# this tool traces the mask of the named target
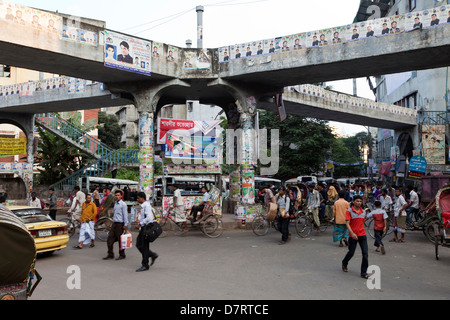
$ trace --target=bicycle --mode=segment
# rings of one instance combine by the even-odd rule
[[[70,238],[74,235],[75,235],[77,229],[79,230],[81,227],[81,222],[77,219],[75,218],[73,213],[69,212],[67,213],[68,217],[66,218],[64,218],[58,221],[64,222],[67,224],[68,228],[68,234]]]
[[[223,224],[221,219],[215,214],[208,210],[204,210],[202,214],[203,218],[201,219],[199,224],[196,225],[195,226],[191,220],[190,229],[200,229],[207,237],[212,238],[216,238],[220,237],[223,233]],[[173,225],[179,230],[179,235],[185,235],[184,226],[184,222],[176,222],[173,215],[171,209],[166,215],[162,214],[161,210],[159,208],[155,210],[155,219],[160,225],[164,229],[168,229],[168,224]],[[165,237],[169,234],[165,230],[160,236],[161,239]],[[186,210],[185,210],[187,214],[191,210]],[[188,214],[185,215],[188,216]]]
[[[270,228],[272,227],[276,230],[279,231],[278,220],[276,219],[272,221],[267,221],[265,216],[263,212],[260,212],[253,220],[252,225],[252,229],[256,236],[263,236],[267,235]]]
[[[314,227],[317,228],[312,212],[308,209],[306,212],[300,211],[295,219],[295,226],[297,233],[300,237],[304,238],[308,237],[311,233]],[[334,223],[334,219],[330,220],[326,218],[319,219],[320,221],[319,232],[325,232],[330,225]]]

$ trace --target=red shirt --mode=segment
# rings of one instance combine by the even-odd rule
[[[366,236],[366,233],[364,223],[366,215],[364,210],[361,208],[357,213],[353,206],[351,209],[346,212],[346,221],[350,221],[349,225],[355,235],[359,237]]]

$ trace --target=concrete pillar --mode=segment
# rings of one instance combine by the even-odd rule
[[[154,116],[153,112],[143,111],[139,113],[139,138],[140,154],[139,152],[140,183],[139,185],[140,191],[144,192],[147,196],[147,200],[153,201],[154,193]]]

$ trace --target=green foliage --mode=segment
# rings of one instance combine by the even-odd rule
[[[122,130],[119,124],[118,119],[115,115],[108,115],[104,112],[100,111],[99,114],[99,119],[98,136],[100,141],[101,141],[110,147],[115,150],[120,149],[122,146],[121,142],[120,142],[122,134]]]
[[[324,162],[329,156],[330,147],[335,139],[331,129],[326,121],[305,118],[293,115],[289,115],[284,122],[280,122],[277,113],[268,111],[260,111],[260,128],[274,129],[280,129],[280,168],[276,177],[285,180],[299,176],[303,174],[310,174],[322,170]]]
[[[38,130],[40,137],[38,145],[38,153],[35,159],[40,168],[39,182],[42,184],[52,184],[57,182],[70,175],[84,166],[93,160],[93,158],[74,147],[62,139],[50,133],[45,131],[38,127]]]

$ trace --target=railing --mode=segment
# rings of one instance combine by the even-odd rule
[[[57,191],[71,191],[75,185],[79,185],[79,179],[85,177],[98,177],[103,176],[116,169],[123,167],[135,167],[139,166],[139,150],[121,149],[112,152],[100,159],[88,165],[62,180],[50,186],[49,189],[53,188]]]
[[[418,116],[419,124],[440,125],[444,125],[449,124],[450,117],[449,116],[449,112],[443,111],[419,111]]]
[[[67,121],[52,113],[47,113],[45,114],[40,114],[36,115],[36,123],[44,128],[61,137],[76,147],[80,148],[99,159],[113,152],[111,148],[97,139],[89,135],[82,130],[76,127]]]

